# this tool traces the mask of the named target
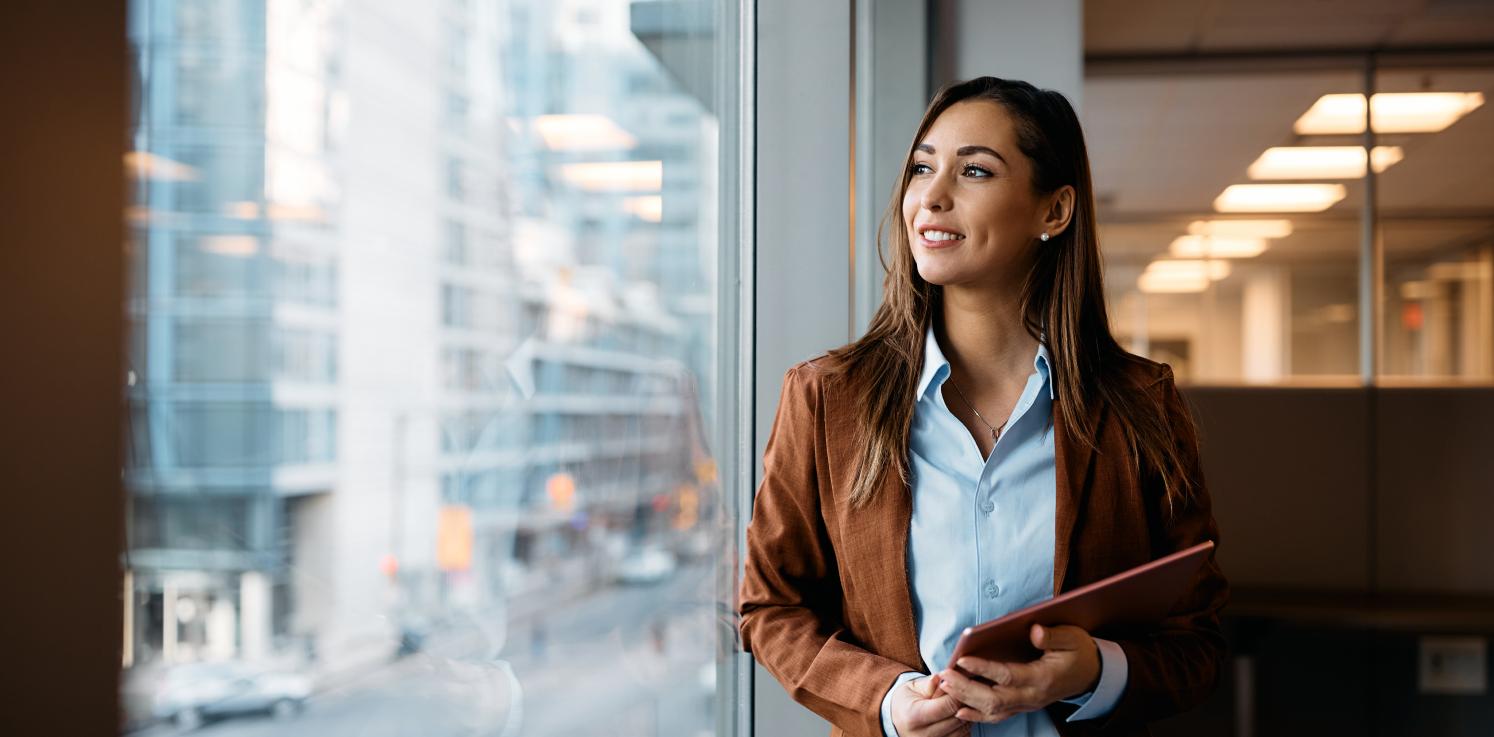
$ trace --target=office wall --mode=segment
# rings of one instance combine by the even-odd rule
[[[1494,387],[1459,388],[1388,388],[1378,390],[1375,407],[1376,578],[1380,590],[1413,593],[1494,596],[1494,439]]]
[[[1187,388],[1200,430],[1205,474],[1221,530],[1220,562],[1234,586],[1312,590],[1330,589],[1364,591],[1369,586],[1368,453],[1368,409],[1364,392],[1354,389],[1218,388]]]
[[[1494,387],[1341,389],[1196,387],[1185,390],[1200,425],[1205,470],[1221,529],[1220,559],[1234,586],[1246,589],[1362,594],[1494,596],[1494,573],[1488,527],[1494,512]]]
[[[934,28],[930,59],[933,88],[951,81],[985,75],[1024,80],[1043,88],[1055,89],[1063,93],[1078,112],[1082,108],[1083,64],[1082,0],[1045,0],[1041,2],[1025,2],[1021,0],[931,0],[930,7]]]

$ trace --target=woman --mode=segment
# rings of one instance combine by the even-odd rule
[[[742,642],[799,702],[833,723],[832,735],[1147,735],[1146,723],[1195,706],[1213,690],[1226,651],[1218,620],[1229,587],[1211,558],[1166,620],[1150,629],[1093,635],[1075,626],[1033,627],[1031,640],[1044,656],[1029,664],[963,659],[959,666],[980,679],[944,669],[961,630],[1219,535],[1200,471],[1194,427],[1168,367],[1125,353],[1108,331],[1088,161],[1079,121],[1063,95],[1021,82],[986,77],[948,86],[935,95],[920,123],[888,215],[891,258],[882,304],[861,339],[787,371],[751,521],[740,605]]]

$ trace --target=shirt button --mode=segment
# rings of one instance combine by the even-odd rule
[[[988,514],[992,513],[995,510],[996,504],[992,501],[988,499],[981,503],[980,508],[983,513]]]
[[[985,584],[984,590],[987,597],[994,599],[1000,594],[1000,588],[994,581],[988,580]]]

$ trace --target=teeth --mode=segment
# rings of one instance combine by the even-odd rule
[[[964,236],[937,230],[929,230],[924,232],[924,237],[931,241],[943,241],[964,239]]]

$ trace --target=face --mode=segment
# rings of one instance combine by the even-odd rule
[[[1046,230],[1056,237],[1056,226],[1045,217],[1053,199],[1034,192],[1031,161],[1019,150],[1013,119],[1003,106],[989,101],[965,101],[951,106],[940,115],[917,146],[911,161],[911,177],[902,202],[902,217],[917,268],[923,279],[935,285],[1007,288],[1020,282],[1030,265],[1040,234]]]

